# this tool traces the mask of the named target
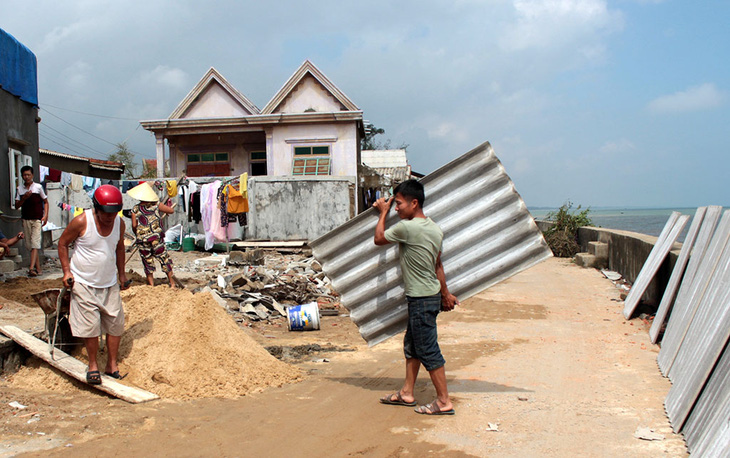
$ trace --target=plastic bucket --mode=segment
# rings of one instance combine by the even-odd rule
[[[187,237],[183,239],[182,247],[184,252],[194,251],[195,249],[195,238],[193,237]]]
[[[286,307],[287,315],[288,327],[290,331],[301,331],[316,330],[320,329],[320,318],[318,305],[315,301],[311,303]]]

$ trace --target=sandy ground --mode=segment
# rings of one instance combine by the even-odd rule
[[[398,337],[368,349],[347,317],[322,317],[322,330],[303,333],[287,332],[284,322],[241,329],[264,346],[320,345],[333,351],[303,353],[293,362],[306,374],[303,381],[233,399],[210,398],[187,401],[164,400],[133,406],[76,383],[35,392],[0,380],[0,457],[26,453],[30,456],[126,455],[227,456],[418,456],[437,453],[452,456],[687,456],[683,438],[672,433],[663,409],[663,400],[671,385],[659,373],[655,360],[659,349],[649,343],[646,322],[623,320],[618,290],[596,270],[580,268],[566,260],[552,259],[481,293],[439,319],[440,342],[447,361],[447,374],[457,414],[452,417],[429,417],[415,414],[411,408],[380,405],[377,398],[401,386],[404,366]],[[435,394],[424,371],[417,384],[417,398],[422,404],[431,401]],[[665,437],[662,441],[643,441],[632,436],[638,427],[649,427]],[[29,407],[19,412],[7,404],[15,400]]]

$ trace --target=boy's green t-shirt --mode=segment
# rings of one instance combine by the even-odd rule
[[[439,293],[441,288],[435,270],[436,260],[442,248],[443,232],[430,218],[415,218],[411,220],[402,220],[394,226],[385,231],[384,236],[390,243],[399,243],[401,269],[404,279],[406,295],[413,297],[431,296]]]

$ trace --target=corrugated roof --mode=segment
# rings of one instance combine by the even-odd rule
[[[440,226],[444,234],[442,258],[450,291],[463,300],[551,256],[551,252],[520,196],[489,143],[485,143],[422,179],[426,192],[425,213]],[[394,245],[384,247],[374,246],[373,237],[378,215],[374,209],[370,209],[310,244],[316,257],[340,294],[344,306],[349,310],[363,337],[372,346],[403,331],[407,323],[407,311],[398,257],[398,247]],[[386,220],[388,228],[396,223],[399,217],[395,213]]]
[[[394,150],[361,150],[361,162],[366,165],[373,168],[381,168],[404,167],[408,166],[406,150],[404,149],[398,149]]]
[[[120,162],[110,161],[91,158],[64,153],[63,153],[42,148],[39,149],[40,154],[44,154],[52,156],[75,160],[89,163],[91,167],[108,170],[123,172],[125,168],[124,164]]]

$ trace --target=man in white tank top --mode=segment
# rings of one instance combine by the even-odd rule
[[[122,195],[118,188],[110,185],[104,185],[96,189],[93,197],[94,209],[85,211],[70,222],[58,242],[59,257],[63,271],[63,285],[71,288],[70,324],[73,335],[83,339],[89,357],[89,369],[87,373],[87,384],[100,385],[102,381],[97,362],[100,336],[106,332],[108,358],[104,373],[112,378],[121,378],[117,363],[118,350],[124,327],[124,313],[120,294],[120,290],[128,287],[124,269],[125,253],[123,239],[125,224],[117,214],[122,208]],[[70,243],[75,243],[73,258],[69,260],[69,247]]]

